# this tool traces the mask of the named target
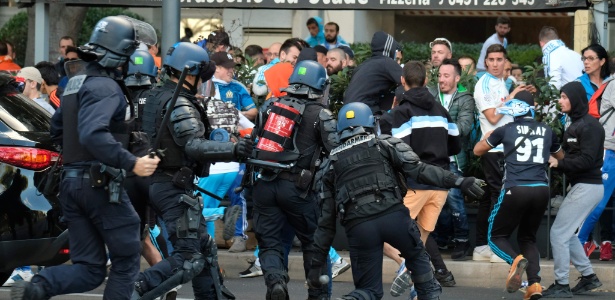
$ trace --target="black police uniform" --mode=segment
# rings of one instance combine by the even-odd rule
[[[139,218],[129,201],[126,193],[122,192],[119,203],[110,203],[109,194],[103,186],[93,187],[98,182],[90,177],[101,173],[97,171],[90,172],[91,166],[100,163],[127,170],[133,170],[137,158],[125,149],[128,141],[126,119],[128,106],[125,95],[120,86],[123,82],[113,80],[104,68],[96,62],[89,62],[84,74],[71,78],[64,93],[61,106],[52,117],[51,136],[62,141],[64,170],[61,183],[60,198],[63,212],[70,235],[70,256],[73,264],[46,268],[31,280],[35,283],[40,282],[48,297],[63,294],[86,292],[99,286],[105,281],[107,256],[105,249],[105,244],[109,251],[112,267],[107,281],[103,299],[128,299],[133,289],[133,283],[139,271],[140,257]]]
[[[146,97],[152,86],[147,85],[145,86],[133,86],[127,87],[130,93],[132,101],[134,102],[135,118],[130,132],[131,138],[129,150],[134,154],[139,157],[146,155],[149,148],[149,140],[142,127],[142,122],[143,112],[146,101]],[[142,177],[138,176],[132,172],[128,172],[126,178],[124,185],[126,191],[132,204],[141,219],[140,233],[144,230],[146,223],[152,229],[155,224],[155,214],[148,213],[149,191],[150,177]]]
[[[163,219],[174,250],[169,257],[139,274],[136,284],[136,290],[142,296],[147,292],[160,287],[168,290],[177,285],[192,280],[195,299],[234,299],[231,293],[222,286],[222,279],[219,273],[215,243],[207,233],[202,215],[202,199],[194,196],[193,185],[195,175],[200,177],[207,176],[210,161],[231,161],[235,157],[233,143],[209,141],[204,139],[207,121],[206,113],[198,103],[192,91],[182,87],[168,124],[161,124],[163,117],[177,84],[169,80],[160,87],[153,89],[147,98],[143,118],[143,128],[152,141],[156,138],[158,128],[161,128],[160,149],[166,149],[155,173],[151,176],[150,195],[151,204]]]
[[[294,95],[290,94],[282,99],[294,98],[305,103],[305,107],[300,124],[295,124],[296,128],[293,133],[296,149],[300,154],[299,160],[292,162],[296,165],[289,171],[276,172],[269,170],[263,170],[253,188],[254,214],[253,218],[255,234],[259,245],[259,259],[269,294],[274,285],[281,284],[285,287],[289,279],[284,260],[283,228],[289,225],[293,227],[298,238],[301,242],[306,276],[309,269],[309,263],[312,256],[313,234],[317,227],[318,209],[317,201],[310,183],[307,188],[297,187],[300,179],[312,182],[312,178],[300,178],[301,171],[305,174],[309,171],[315,173],[315,164],[321,159],[323,151],[328,153],[334,145],[331,141],[331,137],[335,132],[335,122],[331,112],[323,107],[318,100],[302,99],[303,95]],[[318,289],[308,288],[309,299],[321,299],[328,296],[328,287]],[[262,123],[257,130],[262,130]]]
[[[406,258],[406,266],[411,271],[419,299],[438,299],[441,289],[433,275],[429,258],[420,239],[420,233],[415,221],[411,219],[408,209],[403,205],[403,197],[406,191],[405,184],[405,175],[422,183],[448,188],[454,187],[458,176],[441,168],[420,162],[419,158],[410,147],[399,139],[386,135],[377,137],[363,133],[350,138],[332,151],[317,175],[322,207],[319,223],[314,237],[316,252],[312,267],[319,268],[325,260],[336,231],[336,220],[338,216],[345,229],[348,239],[354,284],[356,289],[344,298],[366,300],[383,298],[382,283],[382,264],[383,244],[387,242],[400,251],[402,257]]]

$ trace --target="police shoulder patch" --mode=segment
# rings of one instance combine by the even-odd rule
[[[68,82],[64,91],[63,96],[65,96],[77,93],[80,89],[87,77],[87,75],[79,75],[72,77]]]

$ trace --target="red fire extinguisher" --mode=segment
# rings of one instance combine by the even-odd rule
[[[274,112],[281,110],[286,110],[297,116],[301,113],[292,107],[278,102],[273,103],[274,107],[270,112],[264,127],[264,132],[269,132],[284,138],[290,138],[292,134],[295,124],[294,120]],[[257,144],[257,149],[272,152],[280,152],[284,151],[283,145],[277,142],[271,140],[261,136]]]

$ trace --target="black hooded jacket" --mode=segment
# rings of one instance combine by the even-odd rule
[[[367,104],[371,108],[373,112],[390,109],[394,94],[390,93],[391,88],[400,84],[402,69],[394,60],[396,50],[401,46],[392,38],[394,37],[384,32],[380,31],[374,34],[371,42],[372,56],[356,68],[350,81],[344,97],[344,104],[352,102],[362,102]]]
[[[447,111],[440,103],[434,101],[433,97],[425,86],[405,91],[399,105],[383,116],[380,122],[382,134],[389,134],[399,138],[410,146],[423,162],[438,166],[444,169],[448,169],[451,156],[459,153],[461,149],[461,141],[457,127]],[[420,185],[408,179],[408,186],[415,189],[434,189],[434,188]]]
[[[582,84],[578,82],[569,82],[561,88],[561,92],[566,94],[570,102],[571,108],[569,115],[572,121],[570,125],[564,133],[562,147],[565,152],[565,157],[561,160],[559,160],[557,169],[564,172],[569,179],[572,185],[577,183],[602,184],[601,173],[601,169],[603,162],[603,156],[605,133],[603,128],[597,120],[588,114],[588,103],[585,90]]]

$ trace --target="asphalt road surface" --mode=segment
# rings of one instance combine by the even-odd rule
[[[442,300],[464,300],[462,299],[475,300],[514,299],[522,299],[524,295],[520,292],[510,294],[501,289],[493,289],[457,286],[449,288],[443,288]],[[238,300],[248,299],[261,300],[265,298],[266,289],[262,277],[252,278],[240,279],[234,278],[225,280],[225,284],[236,296]],[[102,299],[102,293],[105,285],[102,286],[88,293],[59,296],[51,299],[84,300]],[[292,280],[289,284],[290,300],[300,299],[302,300],[307,298],[307,291],[303,281]],[[615,291],[607,291],[601,290],[581,296],[575,296],[574,300],[605,300],[615,299]],[[353,290],[353,284],[350,282],[334,282],[333,299]],[[182,300],[193,299],[192,289],[189,282],[179,290],[177,300]],[[392,297],[389,293],[390,284],[385,284],[384,289],[385,293],[383,299],[390,300],[394,299],[399,300],[404,300],[408,299],[408,293],[396,298]],[[10,299],[10,292],[9,288],[0,288],[0,300],[6,300]]]

